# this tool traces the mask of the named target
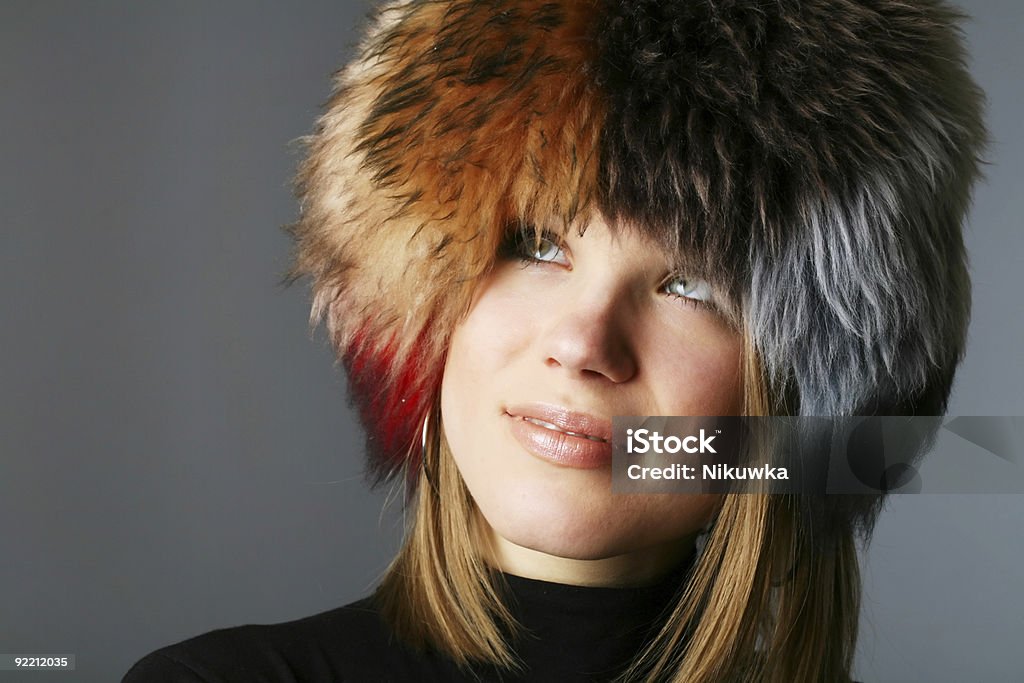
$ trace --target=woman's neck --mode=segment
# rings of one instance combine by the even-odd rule
[[[600,559],[579,559],[559,557],[512,543],[491,531],[491,564],[506,573],[527,578],[563,584],[600,587],[632,587],[652,584],[691,557],[694,551],[695,535],[673,540],[666,543]]]

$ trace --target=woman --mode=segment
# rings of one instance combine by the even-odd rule
[[[956,13],[940,0],[645,1],[454,1],[393,3],[376,14],[357,58],[341,72],[300,171],[295,277],[312,276],[314,324],[325,318],[367,433],[367,449],[377,481],[405,478],[412,519],[404,546],[373,597],[290,624],[222,629],[159,651],[138,663],[125,680],[510,680],[849,681],[857,624],[859,587],[854,537],[869,535],[881,498],[768,495],[612,495],[610,418],[615,415],[942,415],[965,342],[970,293],[961,229],[985,136],[979,91],[965,69]]]

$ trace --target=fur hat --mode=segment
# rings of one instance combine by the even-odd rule
[[[985,140],[981,93],[966,70],[957,12],[942,0],[410,0],[378,9],[355,59],[336,74],[334,91],[312,136],[296,183],[302,215],[293,227],[297,255],[291,277],[312,276],[314,324],[326,317],[330,337],[348,373],[351,395],[365,425],[372,472],[384,479],[419,454],[421,424],[437,396],[448,339],[511,226],[565,227],[600,212],[610,224],[630,225],[669,248],[697,275],[726,293],[728,315],[752,337],[777,404],[798,415],[942,414],[964,348],[971,292],[961,229]]]

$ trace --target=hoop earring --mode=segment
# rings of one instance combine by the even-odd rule
[[[435,408],[432,404],[425,415],[421,431],[421,440],[420,463],[424,476],[431,488],[439,495],[439,487],[437,475],[434,462],[432,462],[431,454],[436,457],[438,450],[437,446],[431,449],[427,447],[429,438],[433,442],[437,442],[436,424],[434,418]]]

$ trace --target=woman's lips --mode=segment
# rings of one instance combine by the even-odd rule
[[[563,407],[544,404],[529,404],[509,407],[505,411],[511,422],[511,431],[519,443],[531,454],[558,465],[584,469],[600,468],[610,464],[612,459],[611,434],[612,430],[610,421],[585,413],[570,410]]]

